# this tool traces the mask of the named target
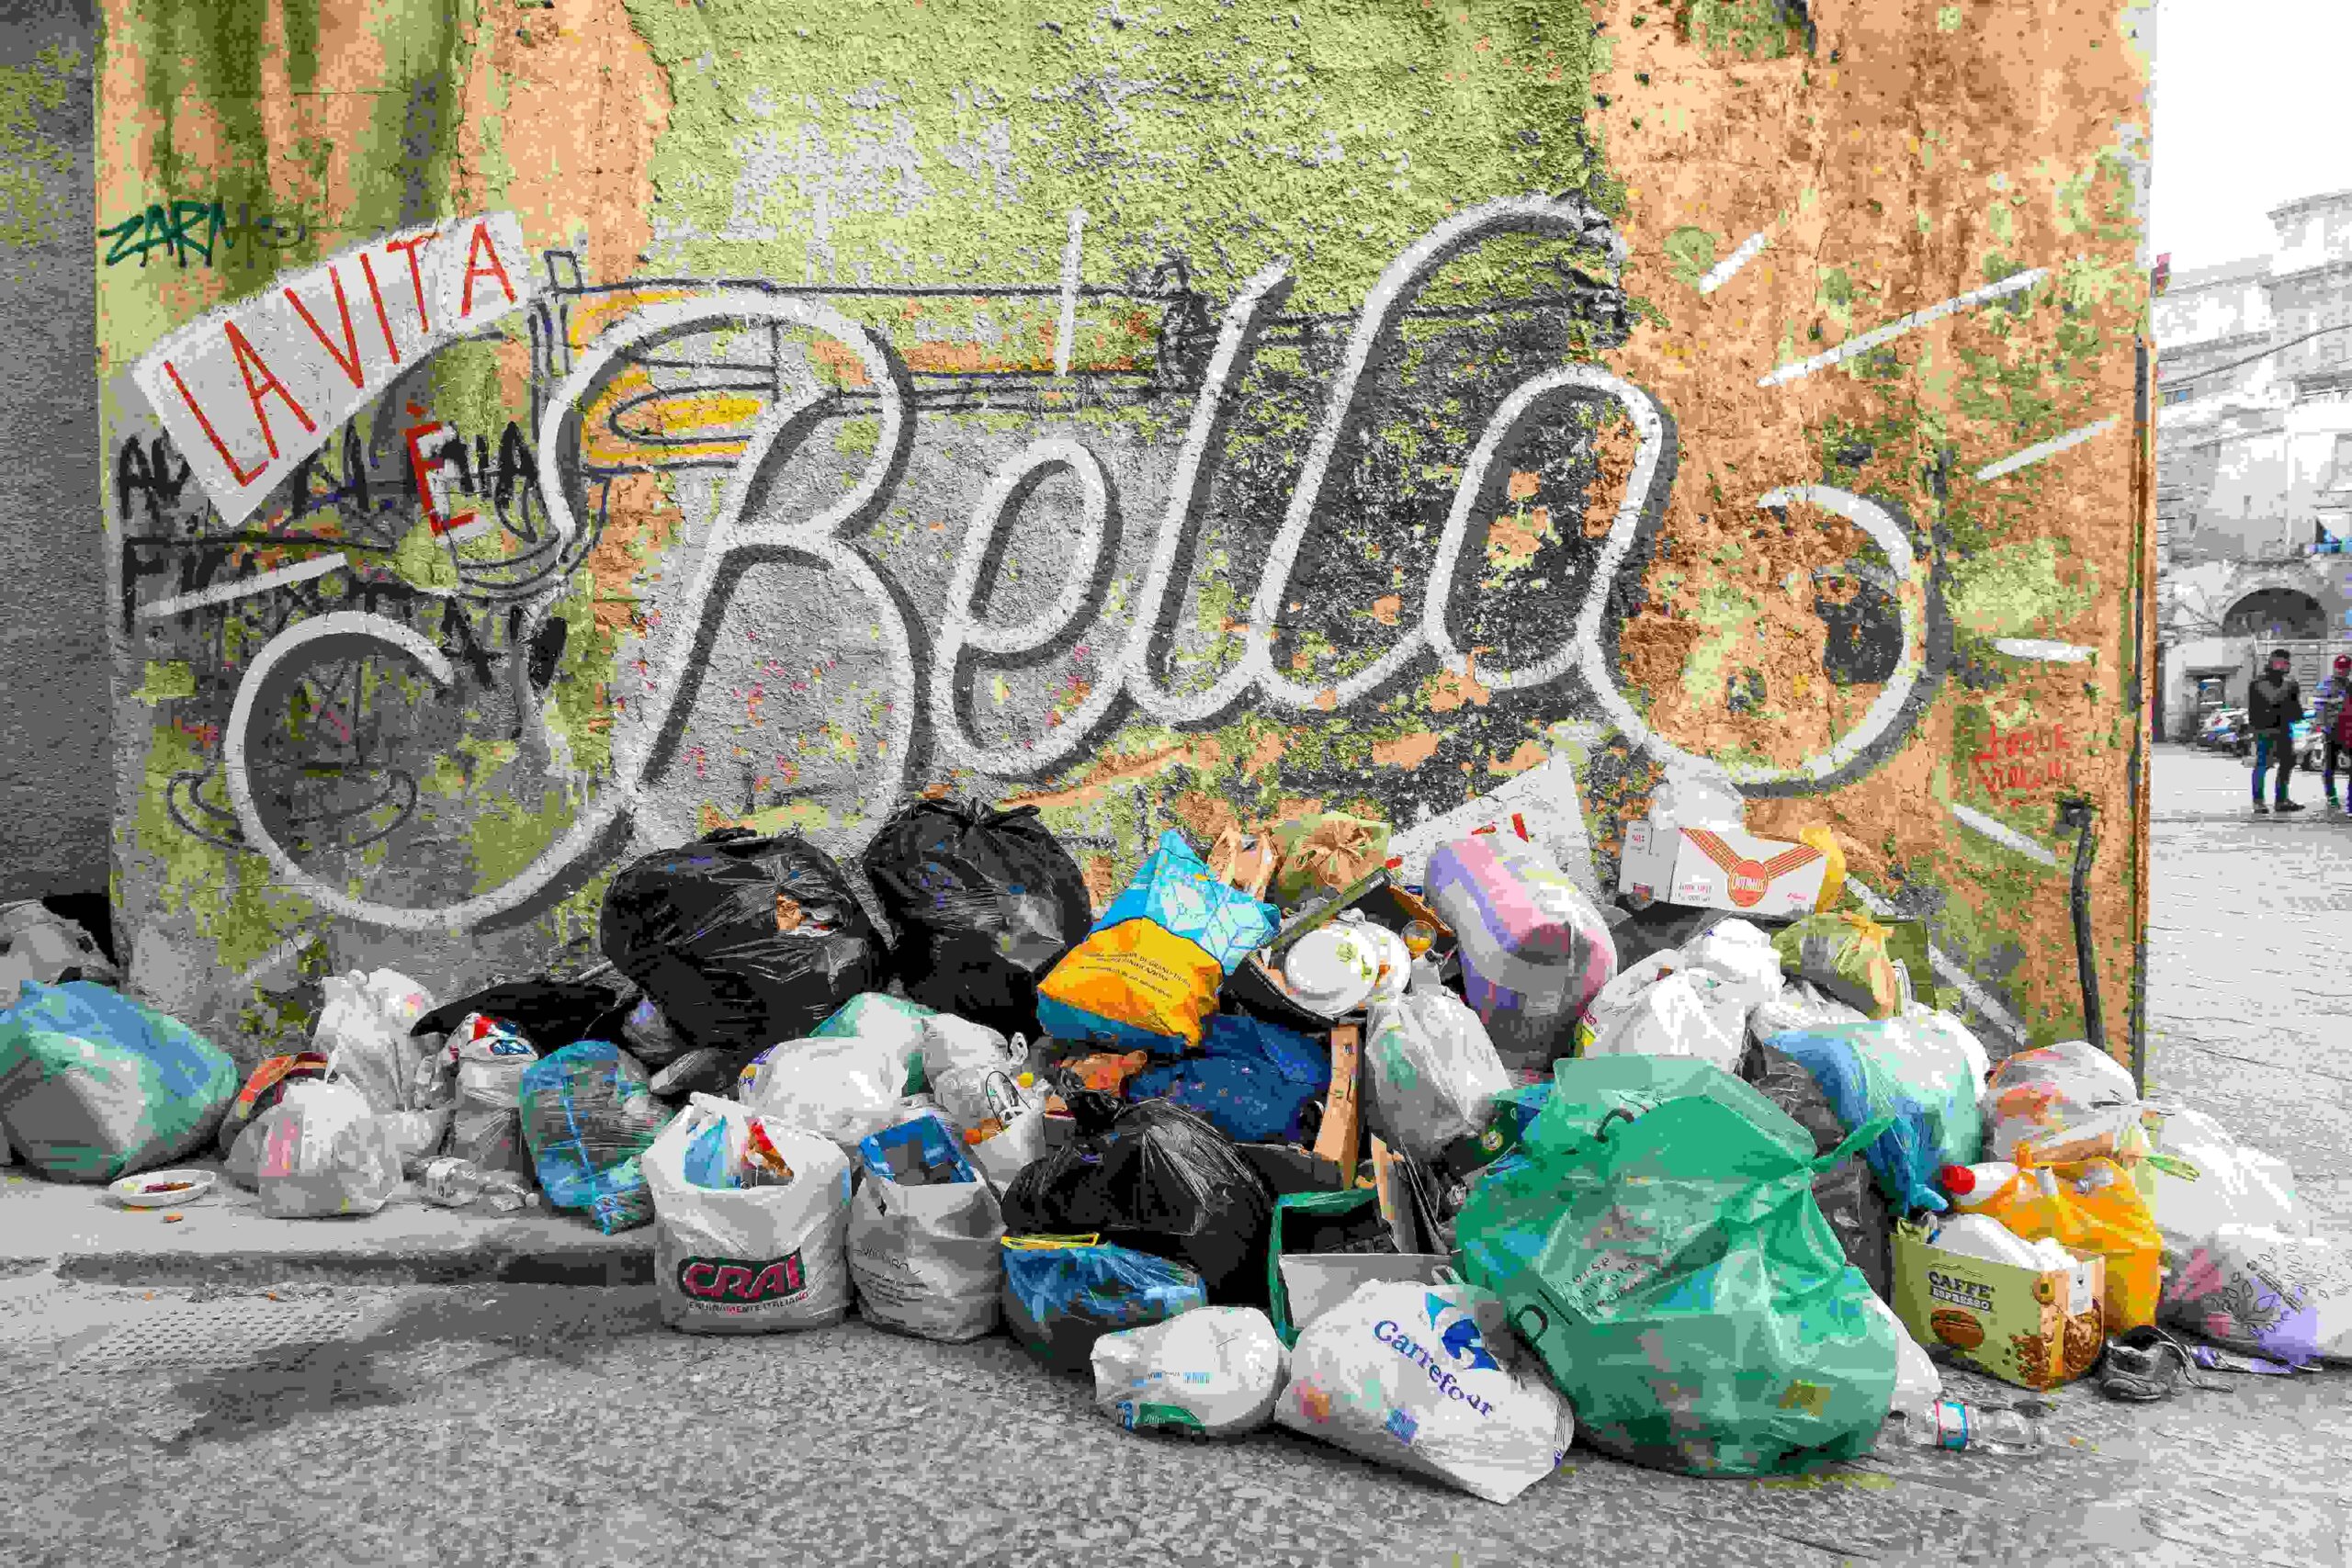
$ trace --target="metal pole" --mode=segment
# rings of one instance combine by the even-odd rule
[[[2086,798],[2070,795],[2059,801],[2058,827],[2072,827],[2077,831],[2070,898],[2083,999],[2086,1039],[2104,1053],[2108,1048],[2098,987],[2089,908],[2089,874],[2096,850],[2094,807]]]

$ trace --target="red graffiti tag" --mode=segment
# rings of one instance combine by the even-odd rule
[[[2072,746],[2070,739],[2062,726],[2045,723],[2006,731],[1992,727],[1984,746],[1970,759],[1978,786],[1993,797],[2023,793],[2066,783]]]

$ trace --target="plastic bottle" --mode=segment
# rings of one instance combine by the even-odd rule
[[[1944,1398],[1923,1414],[1896,1410],[1889,1418],[1912,1447],[2020,1455],[2040,1451],[2046,1440],[2040,1422],[2016,1410],[1990,1409]]]
[[[446,1156],[428,1160],[419,1176],[420,1194],[425,1201],[446,1208],[484,1207],[503,1213],[537,1205],[537,1196],[527,1179],[511,1171],[484,1172],[475,1161],[465,1157]]]
[[[419,1176],[419,1193],[424,1201],[436,1206],[455,1208],[469,1205],[484,1190],[484,1175],[474,1161],[459,1156],[440,1156],[427,1162]]]
[[[2019,1167],[2007,1162],[1989,1162],[1976,1165],[1945,1165],[1939,1171],[1939,1181],[1951,1200],[1953,1208],[1963,1213],[1976,1209],[2004,1190],[2019,1175]]]
[[[2018,1268],[2039,1269],[2041,1261],[2032,1246],[1993,1219],[1981,1214],[1963,1213],[1945,1220],[1931,1232],[1929,1244],[1943,1250]]]
[[[981,1094],[987,1108],[988,1117],[1001,1123],[1009,1122],[1023,1110],[1023,1100],[1017,1086],[1009,1075],[1001,1071],[991,1071],[981,1082]]]

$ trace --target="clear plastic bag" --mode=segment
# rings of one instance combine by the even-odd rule
[[[332,1069],[357,1088],[374,1111],[386,1114],[416,1109],[414,1095],[418,1068],[429,1051],[428,1043],[412,1036],[412,1030],[434,1007],[433,998],[415,982],[390,968],[369,973],[356,970],[323,981],[324,1004],[313,1033],[311,1050],[327,1055]]]
[[[1047,1366],[1060,1371],[1083,1371],[1091,1368],[1092,1348],[1103,1335],[1160,1321],[1206,1305],[1207,1291],[1199,1273],[1182,1263],[1101,1240],[1096,1234],[1072,1235],[1010,1235],[1001,1243],[1004,1270],[1003,1317],[1010,1336]]]
[[[671,1115],[651,1095],[647,1074],[634,1059],[608,1042],[586,1041],[569,1045],[531,1065],[523,1074],[518,1098],[524,1133],[542,1190],[553,1206],[585,1210],[601,1231],[609,1234],[650,1223],[654,1213],[639,1161]]]
[[[809,1038],[787,1041],[763,1051],[741,1070],[736,1099],[762,1114],[831,1139],[848,1150],[866,1136],[894,1123],[904,1077],[902,1063],[888,1042],[852,1035],[844,1038]]]
[[[2012,1055],[1991,1074],[1983,1097],[1987,1159],[2015,1161],[2021,1142],[2041,1145],[2039,1164],[2096,1153],[2112,1156],[2144,1152],[2144,1143],[2134,1148],[2128,1130],[2140,1117],[2140,1100],[2130,1072],[2087,1041],[2071,1041]],[[2064,1146],[2086,1136],[2104,1136],[2105,1147],[2075,1149]]]
[[[1423,991],[1373,1004],[1363,1052],[1369,1113],[1391,1143],[1419,1158],[1433,1158],[1454,1139],[1476,1136],[1487,1128],[1496,1098],[1511,1087],[1511,1079],[1477,1014],[1448,991]]]
[[[376,1213],[400,1190],[402,1180],[401,1156],[390,1134],[356,1087],[339,1079],[295,1082],[239,1139],[253,1139],[256,1187],[263,1213],[279,1219]]]

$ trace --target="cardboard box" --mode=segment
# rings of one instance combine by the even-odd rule
[[[1769,917],[1802,915],[1815,911],[1829,865],[1823,851],[1811,845],[1768,840],[1732,829],[1661,828],[1645,817],[1628,825],[1621,862],[1620,894],[1674,904],[1726,909]]]
[[[1940,1249],[1927,1242],[1925,1229],[1906,1222],[1896,1225],[1894,1239],[1894,1309],[1922,1347],[1946,1346],[1966,1365],[2018,1386],[2041,1391],[2073,1381],[2089,1371],[2104,1348],[2105,1260],[2099,1256],[2068,1249],[2077,1261],[2074,1269],[2041,1272]]]
[[[1362,1032],[1356,1025],[1345,1024],[1333,1028],[1330,1037],[1332,1077],[1314,1154],[1336,1166],[1351,1184],[1362,1158],[1363,1128],[1360,1080]]]

